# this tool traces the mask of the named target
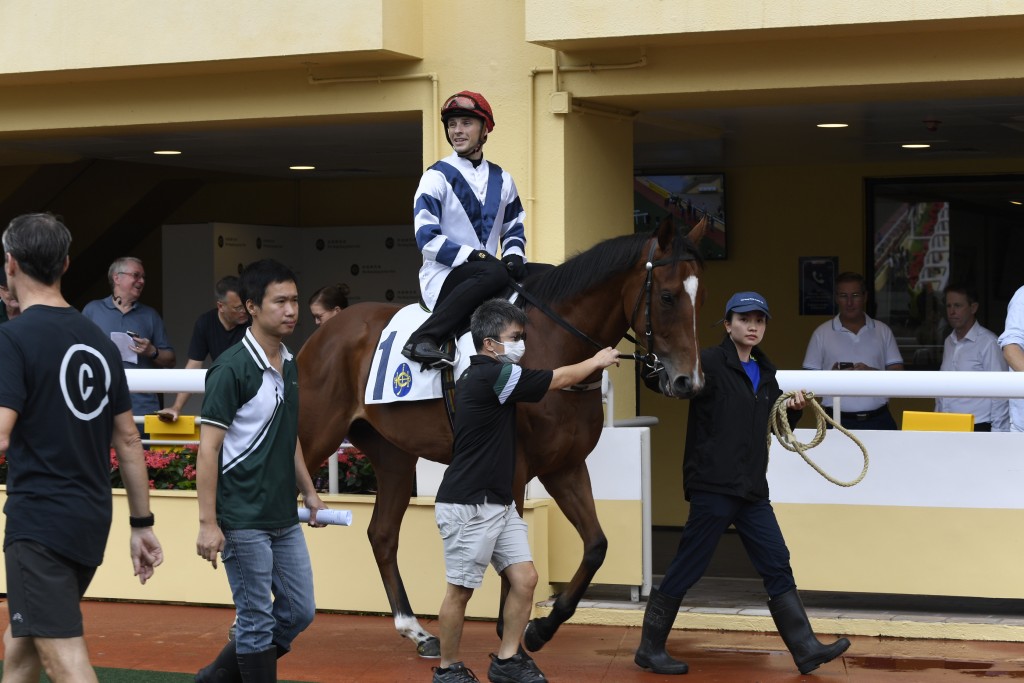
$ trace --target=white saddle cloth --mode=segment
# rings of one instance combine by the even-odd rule
[[[442,385],[441,370],[421,369],[421,364],[413,362],[402,355],[401,351],[412,333],[425,321],[429,314],[417,304],[411,304],[400,309],[383,330],[372,361],[364,399],[366,405],[442,398]],[[469,332],[458,339],[455,357],[455,378],[459,377],[469,364],[470,356],[476,352]]]

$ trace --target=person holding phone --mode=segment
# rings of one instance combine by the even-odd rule
[[[903,360],[891,329],[885,323],[871,318],[865,313],[867,292],[863,275],[844,271],[836,279],[836,301],[838,314],[815,330],[808,345],[803,364],[805,370],[837,370],[848,371],[903,370]],[[841,397],[840,425],[848,429],[871,430],[890,430],[898,428],[888,408],[888,397]],[[833,397],[824,397],[821,405],[832,415]]]

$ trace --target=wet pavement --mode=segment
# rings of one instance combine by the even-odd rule
[[[810,675],[800,676],[777,634],[675,630],[669,637],[668,652],[689,662],[691,671],[685,678],[658,676],[638,669],[631,660],[641,634],[635,626],[564,625],[553,641],[534,657],[551,682],[608,683],[652,682],[669,680],[762,683],[808,681],[854,681],[863,683],[1000,680],[1024,680],[1024,645],[1017,643],[900,639],[854,636],[847,654]],[[212,659],[222,646],[233,615],[233,609],[88,601],[83,604],[87,643],[94,666],[193,673]],[[296,641],[294,651],[280,662],[279,678],[299,681],[340,683],[429,682],[435,661],[418,658],[411,643],[398,637],[389,617],[318,613],[313,625]],[[462,652],[467,665],[486,681],[487,656],[497,645],[493,622],[473,621],[466,624]],[[422,624],[436,634],[437,622],[425,618]]]

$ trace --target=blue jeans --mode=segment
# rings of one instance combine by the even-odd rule
[[[675,558],[671,561],[658,591],[673,597],[682,597],[704,574],[721,537],[730,525],[734,525],[754,567],[762,577],[763,583],[770,599],[796,588],[790,564],[790,555],[769,500],[748,501],[739,497],[703,491],[694,491],[691,495],[689,515],[683,530]]]
[[[232,592],[237,614],[235,642],[238,654],[259,653],[277,645],[282,654],[290,650],[292,641],[312,622],[315,612],[311,563],[301,526],[297,524],[283,529],[224,529],[225,541],[222,558]]]

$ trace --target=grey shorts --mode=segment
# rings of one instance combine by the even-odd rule
[[[487,565],[491,564],[499,574],[514,563],[533,561],[528,541],[526,524],[519,515],[514,505],[436,503],[435,508],[435,517],[443,541],[446,569],[446,579],[448,583],[473,589],[480,587]]]

